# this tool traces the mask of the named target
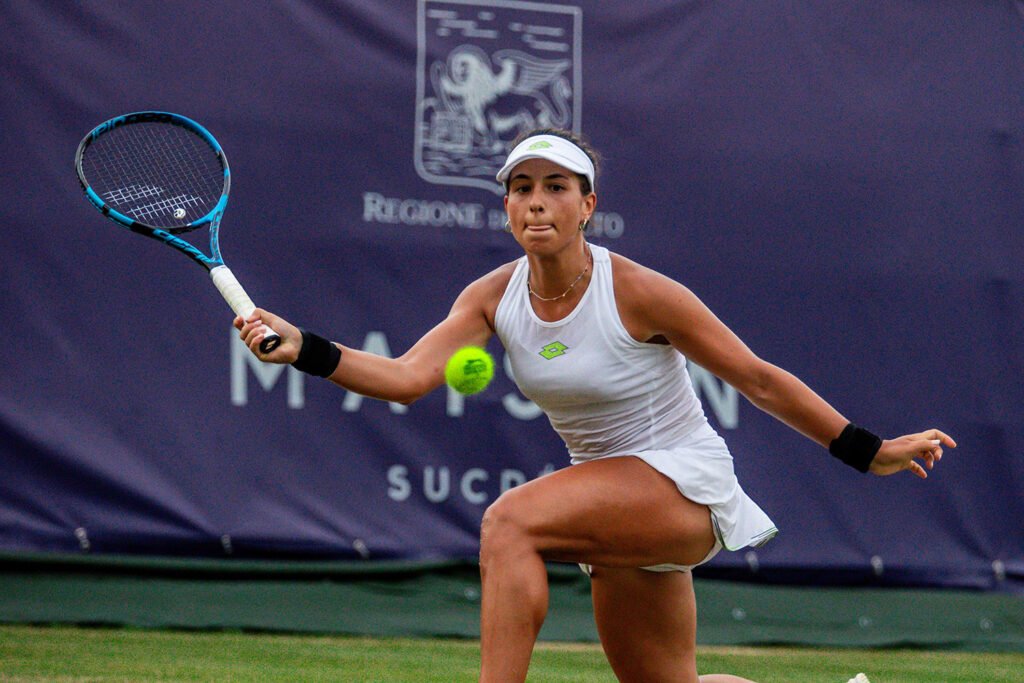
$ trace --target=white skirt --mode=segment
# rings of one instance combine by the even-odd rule
[[[733,459],[724,441],[706,421],[686,437],[683,442],[670,449],[651,450],[628,454],[639,458],[673,481],[682,495],[693,502],[707,506],[710,511],[715,534],[720,545],[731,552],[749,546],[759,547],[775,536],[778,531],[771,519],[742,489],[734,473]]]

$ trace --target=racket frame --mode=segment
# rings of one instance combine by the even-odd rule
[[[107,218],[139,234],[156,239],[182,251],[208,270],[224,264],[219,245],[219,227],[227,202],[231,184],[230,169],[223,148],[208,130],[196,121],[182,115],[160,111],[142,111],[115,117],[97,126],[82,139],[75,156],[75,165],[80,184],[90,202]],[[223,167],[224,183],[219,200],[209,212],[195,220],[175,227],[157,227],[132,218],[114,209],[94,191],[84,173],[83,162],[88,147],[100,136],[122,126],[144,122],[167,123],[180,126],[197,134],[211,147]],[[205,254],[190,243],[175,236],[207,226],[210,226],[210,255]]]
[[[236,313],[245,317],[244,311],[254,307],[248,296],[224,262],[219,245],[219,228],[226,207],[231,184],[230,169],[223,149],[211,133],[199,123],[183,115],[162,111],[139,111],[112,118],[95,127],[81,141],[75,154],[75,165],[80,184],[88,200],[107,218],[133,232],[162,242],[183,253],[208,271],[218,289]],[[90,145],[99,137],[121,126],[147,122],[171,124],[182,127],[196,134],[206,142],[216,154],[223,168],[223,187],[218,201],[210,211],[193,221],[172,227],[157,227],[132,218],[114,209],[93,190],[83,170],[83,160]],[[189,242],[176,236],[209,226],[210,253],[206,254]],[[280,345],[280,337],[265,325],[265,337],[260,346],[262,351],[266,353]]]

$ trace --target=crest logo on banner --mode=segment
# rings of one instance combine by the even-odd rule
[[[430,183],[479,187],[501,194],[503,190],[494,178],[509,151],[511,141],[522,131],[538,127],[559,127],[579,132],[581,117],[581,47],[582,11],[574,6],[498,0],[418,0],[418,63],[414,162],[419,176]]]

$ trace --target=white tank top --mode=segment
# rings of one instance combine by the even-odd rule
[[[542,321],[532,308],[527,287],[529,272],[527,257],[521,257],[496,311],[495,326],[511,362],[513,378],[520,390],[546,413],[552,425],[567,445],[573,464],[597,458],[675,447],[681,440],[707,421],[692,386],[684,357],[670,345],[638,342],[629,335],[619,317],[614,295],[611,260],[607,248],[589,245],[593,256],[592,279],[579,304],[563,319],[553,322]]]

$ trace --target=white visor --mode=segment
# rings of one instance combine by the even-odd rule
[[[507,182],[514,167],[523,161],[539,158],[549,160],[575,173],[581,174],[589,180],[592,192],[595,188],[595,169],[593,163],[582,149],[570,141],[558,136],[550,135],[536,135],[525,139],[511,151],[504,165],[496,175],[496,179],[503,184]]]

